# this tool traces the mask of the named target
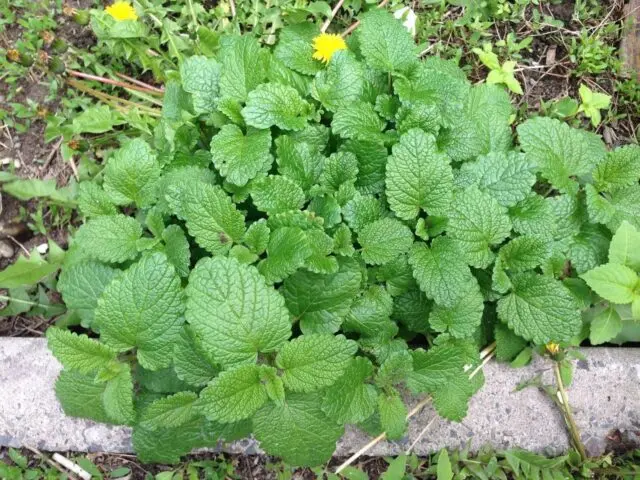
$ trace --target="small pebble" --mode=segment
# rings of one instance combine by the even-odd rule
[[[15,252],[15,251],[12,245],[7,242],[3,240],[0,240],[0,258],[12,258]]]
[[[43,255],[47,253],[49,247],[47,243],[45,243],[38,245],[36,248],[39,253]]]

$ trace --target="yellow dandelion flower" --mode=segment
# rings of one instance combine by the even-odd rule
[[[343,38],[337,34],[331,34],[323,33],[314,38],[313,43],[314,53],[312,58],[328,63],[331,58],[336,51],[347,49],[347,46]]]
[[[111,5],[105,8],[106,12],[117,21],[130,20],[137,20],[138,18],[135,10],[131,4],[122,0],[118,0]]]
[[[546,345],[546,349],[551,355],[555,355],[559,353],[560,349],[560,345],[556,343],[551,342],[547,344]]]

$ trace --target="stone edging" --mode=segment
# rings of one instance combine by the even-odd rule
[[[48,451],[74,451],[131,452],[130,429],[123,427],[113,427],[65,416],[59,407],[53,388],[60,366],[47,349],[45,339],[21,338],[0,338],[0,446],[29,446]],[[569,440],[563,420],[555,405],[544,394],[533,388],[514,393],[515,387],[521,382],[541,373],[548,384],[552,381],[549,361],[537,359],[529,366],[518,370],[491,361],[485,368],[485,387],[471,400],[468,417],[459,425],[438,418],[414,449],[416,454],[427,454],[443,447],[460,448],[469,444],[472,451],[488,444],[497,449],[517,447],[551,455],[560,454],[569,447]],[[613,430],[640,432],[640,349],[622,348],[584,348],[587,360],[577,362],[573,383],[567,391],[589,455],[601,455],[605,450],[608,438]],[[392,455],[404,452],[435,414],[429,406],[412,419],[407,437],[399,442],[381,442],[370,451],[370,455]],[[336,447],[338,456],[352,453],[368,442],[368,437],[356,429],[349,428]],[[228,446],[227,451],[250,454],[259,452],[255,441],[248,439]],[[416,399],[408,399],[408,403],[416,403]]]

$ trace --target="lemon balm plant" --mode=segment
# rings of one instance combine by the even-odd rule
[[[479,349],[495,339],[498,359],[511,359],[528,343],[577,343],[583,334],[581,312],[593,304],[589,288],[579,276],[605,262],[612,233],[626,220],[637,226],[640,195],[637,146],[607,152],[600,138],[552,119],[537,117],[518,126],[515,146],[510,121],[513,111],[508,94],[498,85],[471,85],[456,65],[435,57],[419,60],[412,37],[391,14],[377,9],[361,16],[361,25],[347,43],[307,22],[286,27],[272,50],[248,36],[223,36],[216,57],[194,56],[185,59],[166,85],[161,119],[151,137],[131,139],[111,155],[99,179],[79,185],[79,208],[87,220],[74,237],[58,285],[64,300],[89,335],[53,328],[48,331],[49,347],[64,366],[55,388],[66,414],[133,426],[134,447],[143,461],[175,462],[188,451],[253,434],[267,452],[297,466],[326,462],[348,423],[395,440],[405,434],[407,412],[402,393],[429,394],[440,416],[459,421],[466,415],[468,399],[482,386],[482,374],[471,379],[467,371],[480,363]]]

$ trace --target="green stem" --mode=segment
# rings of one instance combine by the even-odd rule
[[[3,301],[13,302],[22,304],[27,305],[36,306],[44,308],[51,308],[58,307],[58,305],[47,305],[41,304],[37,302],[29,301],[16,298],[10,297],[4,295],[0,295],[0,300]]]
[[[561,374],[559,363],[560,362],[554,361],[554,371],[558,388],[562,401],[562,407],[561,409],[574,444],[580,455],[583,462],[587,460],[586,452],[583,444],[581,440],[579,429],[575,421],[564,385]]]

